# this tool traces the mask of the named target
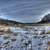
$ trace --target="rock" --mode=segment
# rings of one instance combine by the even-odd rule
[[[16,39],[11,39],[12,42],[16,41]]]

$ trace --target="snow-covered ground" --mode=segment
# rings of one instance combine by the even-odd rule
[[[18,28],[20,27],[14,28],[16,27],[10,27],[10,30],[12,33],[9,32],[9,33],[4,32],[6,33],[2,32],[0,32],[1,33],[2,33],[4,34],[0,35],[0,50],[46,50],[48,46],[47,43],[50,39],[49,40],[50,35],[49,37],[48,34],[47,35],[45,31],[47,31],[41,27],[32,29],[25,30],[24,28]],[[48,30],[48,27],[47,28]]]

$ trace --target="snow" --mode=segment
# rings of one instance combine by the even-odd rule
[[[44,36],[44,35],[40,35],[41,32],[45,29],[42,30],[40,29],[38,30],[36,29],[36,31],[33,29],[32,31],[34,31],[35,34],[37,32],[37,35],[36,34],[34,35],[33,32],[31,32],[31,30],[30,31],[29,30],[27,31],[22,28],[19,28],[17,27],[16,29],[15,27],[12,27],[10,29],[13,32],[12,35],[11,34],[9,34],[10,35],[10,38],[6,40],[2,37],[5,36],[5,34],[4,35],[0,35],[0,42],[3,42],[0,44],[0,46],[5,46],[6,45],[6,47],[2,47],[2,48],[0,48],[0,50],[46,50],[47,47],[47,40],[49,36],[46,36],[46,37],[42,38],[42,36]],[[16,41],[12,42],[11,39],[16,39]],[[4,43],[6,43],[7,41],[10,41],[10,43],[7,44],[4,44]],[[13,34],[16,33],[17,34],[18,33],[18,35],[14,36]],[[6,34],[8,36],[8,34]],[[41,28],[39,27],[39,28]],[[38,33],[40,33],[38,34]],[[47,38],[46,38],[47,37]],[[50,40],[50,39],[49,39]],[[1,45],[2,44],[2,45]],[[4,45],[3,45],[4,44]]]

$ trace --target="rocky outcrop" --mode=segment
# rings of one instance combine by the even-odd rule
[[[50,23],[50,14],[49,14],[45,16],[44,16],[40,22],[37,23]]]

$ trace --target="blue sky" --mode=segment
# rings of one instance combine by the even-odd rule
[[[18,22],[31,23],[40,21],[43,17],[44,16],[49,12],[50,12],[50,0],[0,0],[0,18],[11,20],[14,20]]]

